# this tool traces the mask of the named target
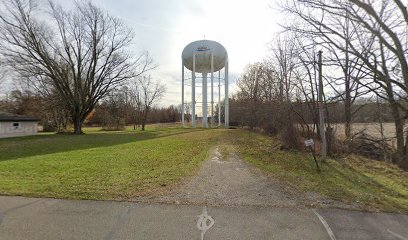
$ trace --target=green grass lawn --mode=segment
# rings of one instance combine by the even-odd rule
[[[408,172],[405,172],[393,165],[382,162],[367,159],[357,156],[348,156],[334,160],[330,158],[327,163],[323,164],[321,173],[317,172],[315,164],[311,155],[305,152],[289,151],[283,151],[279,150],[279,139],[264,136],[253,132],[240,130],[233,130],[228,132],[228,136],[226,140],[231,142],[239,152],[242,157],[247,161],[270,173],[274,176],[293,187],[301,191],[313,191],[329,197],[335,199],[348,203],[352,203],[356,202],[364,204],[368,210],[379,210],[408,213]]]
[[[128,130],[123,132],[106,132],[93,128],[85,129],[86,134],[78,136],[70,135],[41,134],[36,136],[4,139],[0,139],[0,194],[7,195],[18,195],[40,197],[49,197],[79,199],[130,199],[135,196],[145,194],[179,182],[184,177],[194,174],[202,162],[206,157],[211,146],[216,143],[219,136],[224,130],[181,129],[177,128],[151,128],[144,132]]]
[[[350,156],[334,160],[330,159],[322,167],[321,173],[317,171],[311,155],[305,152],[279,150],[280,143],[278,139],[239,129],[235,130],[218,129],[210,130],[199,129],[163,128],[153,125],[144,132],[131,130],[112,132],[106,132],[96,128],[84,129],[87,134],[78,136],[70,135],[41,134],[36,136],[4,139],[0,139],[0,194],[77,199],[126,200],[139,195],[148,195],[166,188],[174,186],[184,178],[195,174],[202,161],[206,159],[209,149],[215,145],[219,146],[221,154],[226,156],[233,148],[247,161],[300,191],[311,191],[348,203],[358,202],[365,205],[370,210],[381,210],[408,213],[408,174],[393,165],[356,156]]]

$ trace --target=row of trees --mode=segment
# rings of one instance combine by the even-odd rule
[[[108,96],[99,102],[84,121],[84,124],[94,126],[101,126],[107,130],[123,130],[126,125],[134,125],[134,129],[138,128],[144,130],[146,123],[173,122],[178,121],[181,115],[179,108],[172,106],[165,108],[159,108],[154,105],[160,98],[164,92],[164,86],[149,79],[141,79],[133,81],[133,85],[128,85],[121,88],[116,88],[109,92]],[[62,100],[43,96],[37,92],[26,89],[24,90],[13,90],[0,100],[0,110],[17,114],[34,116],[39,119],[44,131],[71,132],[70,112],[65,108]],[[58,103],[62,104],[57,107]]]
[[[344,118],[346,143],[351,143],[354,139],[352,124],[367,104],[362,104],[362,99],[378,106],[385,107],[390,114],[395,125],[397,147],[394,160],[402,166],[408,167],[408,134],[403,130],[407,114],[408,66],[407,62],[408,52],[408,15],[406,3],[399,0],[378,0],[374,1],[362,0],[287,0],[279,6],[287,14],[284,32],[271,45],[271,53],[266,61],[248,66],[238,82],[239,91],[235,97],[237,108],[244,108],[241,121],[246,112],[249,127],[258,127],[283,132],[285,139],[291,142],[300,142],[296,139],[296,126],[303,125],[305,138],[319,133],[318,96],[318,85],[319,71],[322,71],[324,86],[325,117],[330,123],[330,110],[337,111],[341,105]],[[319,68],[317,56],[318,51],[323,51],[323,67]],[[332,128],[326,125],[327,131]]]
[[[17,77],[28,84],[30,91],[34,92],[47,102],[47,108],[55,109],[57,118],[67,118],[73,125],[75,134],[82,134],[82,125],[98,104],[106,98],[111,99],[112,94],[126,85],[137,87],[133,93],[132,99],[139,98],[144,104],[143,115],[145,120],[151,106],[164,93],[164,87],[156,83],[149,77],[143,77],[149,71],[156,67],[148,53],[133,54],[130,48],[135,35],[133,31],[116,18],[94,5],[91,1],[76,1],[73,9],[65,9],[51,0],[44,5],[34,0],[5,0],[0,13],[0,49],[1,63],[14,72]],[[138,84],[130,83],[135,80]]]
[[[126,105],[123,101],[117,105],[107,101],[97,106],[92,114],[86,124],[93,126],[102,126],[103,129],[108,130],[123,130],[126,125],[133,125],[133,130],[139,129],[143,129],[142,121],[139,117],[143,115],[143,112],[139,112],[138,110],[133,108],[130,104]],[[169,107],[152,107],[149,111],[148,118],[144,121],[147,123],[173,123],[179,121],[181,116],[180,109],[171,104]]]
[[[159,108],[154,105],[161,98],[165,91],[165,86],[154,81],[149,77],[145,78],[141,78],[131,82],[132,84],[123,87],[112,92],[97,106],[92,114],[92,120],[88,123],[101,125],[106,129],[118,130],[123,129],[125,125],[133,124],[134,129],[141,128],[141,130],[145,130],[145,126],[147,123],[170,122],[174,122],[179,120],[181,115],[180,110],[173,106],[165,108]]]

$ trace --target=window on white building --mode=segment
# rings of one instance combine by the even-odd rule
[[[13,122],[13,129],[16,130],[20,127],[20,123],[18,122]]]

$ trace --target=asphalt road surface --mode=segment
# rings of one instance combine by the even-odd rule
[[[275,207],[229,206],[175,205],[122,202],[43,199],[0,196],[0,240],[26,240],[84,239],[88,240],[95,239],[109,240],[118,239],[285,239],[392,239],[398,240],[408,239],[408,215],[360,212],[356,211],[332,209],[282,208]]]

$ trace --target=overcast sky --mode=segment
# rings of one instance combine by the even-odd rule
[[[244,67],[249,63],[262,60],[267,54],[268,44],[274,37],[279,30],[278,26],[279,16],[273,5],[274,0],[115,0],[95,0],[96,3],[114,15],[124,20],[127,24],[135,29],[136,34],[135,47],[141,50],[148,50],[160,67],[152,75],[162,81],[167,87],[167,92],[161,105],[179,104],[181,100],[181,53],[184,47],[189,43],[203,38],[220,42],[228,50],[230,65],[230,76],[233,90],[236,78],[241,74]]]
[[[246,65],[264,59],[267,54],[268,44],[276,35],[278,31],[279,13],[274,8],[274,0],[93,0],[96,4],[113,15],[121,19],[129,26],[133,28],[136,34],[135,43],[135,51],[148,50],[160,68],[151,73],[154,78],[159,79],[167,86],[167,92],[160,105],[165,106],[172,104],[181,104],[181,53],[184,47],[190,42],[203,39],[214,40],[222,44],[226,49],[229,55],[231,84],[230,89],[234,89],[235,81]],[[68,0],[57,0],[60,4],[69,5],[73,3]]]

